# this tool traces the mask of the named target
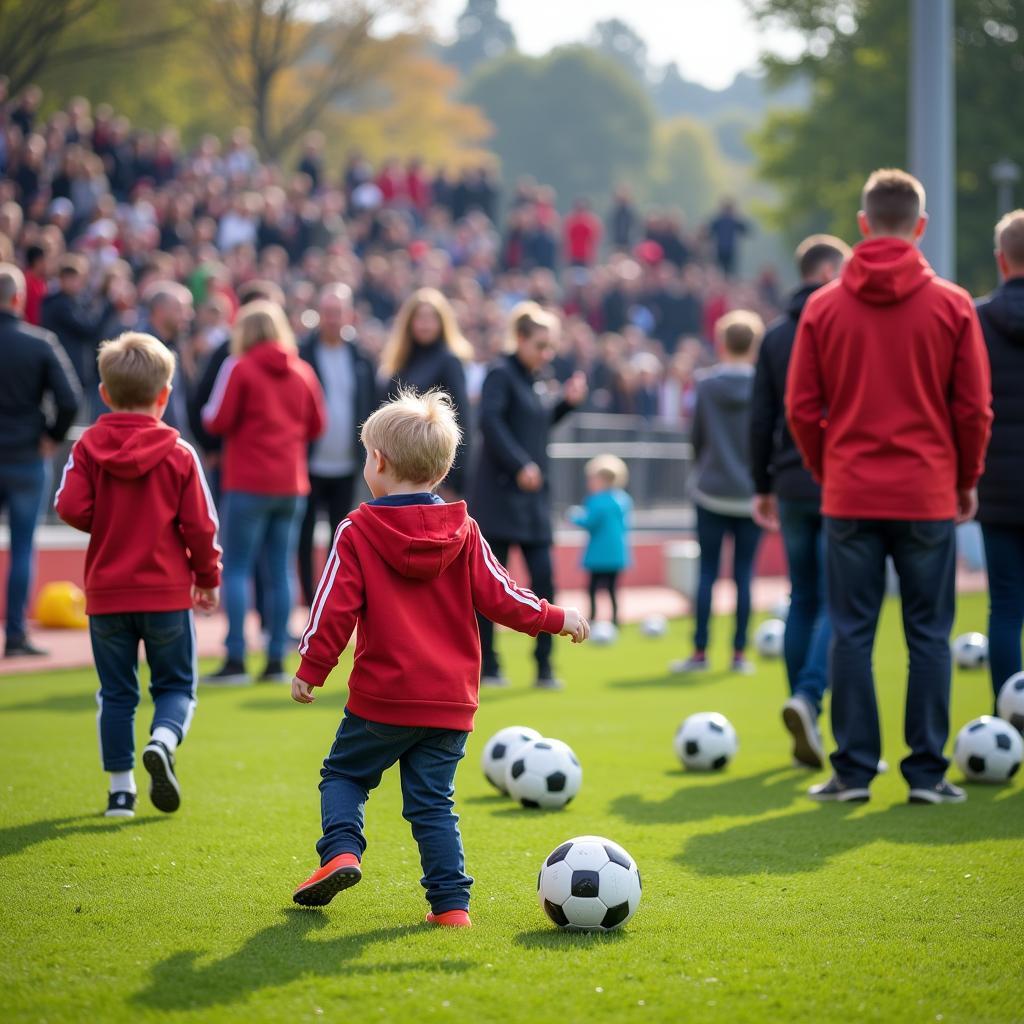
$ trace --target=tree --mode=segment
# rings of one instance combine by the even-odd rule
[[[588,43],[599,52],[615,61],[632,77],[645,86],[650,85],[651,69],[646,42],[635,29],[620,19],[613,18],[597,22],[594,26]]]
[[[652,203],[683,208],[691,218],[701,219],[712,211],[720,195],[727,172],[712,131],[707,125],[689,118],[681,117],[659,123],[657,127],[655,154],[645,195]]]
[[[482,64],[499,58],[517,49],[517,40],[511,24],[499,15],[498,0],[467,0],[466,6],[456,23],[456,40],[443,49],[443,58],[454,66],[465,76],[469,76]]]

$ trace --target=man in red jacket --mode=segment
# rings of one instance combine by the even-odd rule
[[[576,609],[561,609],[517,586],[492,553],[462,501],[448,505],[433,492],[451,469],[461,434],[448,396],[435,392],[422,396],[403,394],[367,419],[361,437],[368,454],[363,475],[374,498],[340,523],[299,647],[301,662],[291,688],[295,701],[311,703],[359,624],[346,713],[321,774],[323,836],[317,845],[322,865],[292,895],[296,904],[321,907],[361,878],[363,806],[385,770],[400,763],[404,811],[420,850],[430,922],[441,926],[468,927],[469,887],[457,817],[452,810],[455,770],[463,754],[478,702],[481,656],[476,609],[490,619],[533,636],[543,631],[586,640],[590,626]]]
[[[885,590],[885,559],[891,555],[900,580],[904,627],[910,657],[904,734],[911,751],[900,766],[914,803],[960,802],[966,794],[945,780],[951,664],[948,639],[955,612],[955,524],[972,518],[977,508],[976,486],[983,467],[992,418],[989,368],[980,328],[969,294],[937,276],[916,247],[925,229],[924,190],[913,176],[898,170],[878,170],[867,181],[858,218],[863,238],[838,279],[812,295],[803,311],[788,376],[786,404],[790,429],[810,471],[822,485],[827,537],[827,585],[833,632],[830,662],[833,731],[838,748],[832,756],[833,778],[809,792],[817,800],[867,801],[881,750],[872,665],[875,630]]]
[[[217,518],[196,451],[160,419],[168,403],[175,362],[172,352],[150,334],[130,333],[102,345],[99,356],[100,394],[113,413],[102,415],[72,448],[55,499],[56,512],[70,525],[91,535],[86,556],[85,579],[91,643],[100,684],[98,698],[100,751],[104,769],[110,773],[107,817],[133,817],[137,798],[134,776],[134,716],[140,697],[137,667],[139,641],[144,641],[150,669],[154,713],[150,739],[141,758],[151,777],[150,798],[159,811],[174,812],[180,805],[180,789],[175,773],[175,750],[188,731],[196,703],[197,667],[192,606],[211,612],[218,604],[221,566]]]

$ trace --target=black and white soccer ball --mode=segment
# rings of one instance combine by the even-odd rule
[[[956,738],[953,752],[956,763],[968,780],[981,782],[1002,783],[1013,777],[1019,769],[1024,755],[1024,740],[1019,732],[1008,722],[996,717],[985,715],[970,722],[961,729]]]
[[[653,638],[661,637],[666,634],[668,627],[667,619],[662,615],[658,614],[654,614],[643,619],[640,625],[640,631],[643,636]]]
[[[774,618],[766,620],[760,624],[755,632],[754,639],[755,648],[760,656],[767,659],[775,659],[782,656],[784,649],[784,640],[786,624],[782,619]]]
[[[989,650],[988,638],[983,634],[978,632],[969,632],[956,637],[952,646],[955,662],[962,669],[975,669],[983,667],[987,663]]]
[[[579,836],[562,843],[545,859],[538,876],[538,900],[545,913],[561,929],[586,931],[609,931],[622,926],[632,918],[640,902],[642,887],[639,871],[633,858],[618,844],[599,836]]]
[[[591,644],[602,646],[603,645],[609,645],[615,642],[618,636],[618,629],[612,622],[606,621],[596,621],[591,624],[590,636],[589,639]]]
[[[1003,685],[1000,690],[997,701],[998,716],[1014,726],[1020,733],[1024,734],[1024,672],[1019,672],[1009,678]]]
[[[483,750],[481,761],[481,767],[488,781],[502,793],[507,793],[505,779],[510,757],[529,741],[541,738],[541,734],[532,728],[520,726],[510,726],[500,730],[489,739]]]
[[[791,605],[791,596],[787,594],[779,598],[773,606],[772,613],[773,617],[778,619],[785,623],[788,619]]]
[[[714,712],[692,714],[680,726],[675,736],[674,744],[675,752],[684,766],[692,771],[722,770],[734,757],[738,749],[738,739],[734,728],[725,716]]]
[[[520,748],[509,761],[505,779],[506,789],[510,796],[528,808],[558,809],[565,806],[577,795],[582,782],[582,769],[579,761],[570,747],[558,739],[540,738],[529,742]]]

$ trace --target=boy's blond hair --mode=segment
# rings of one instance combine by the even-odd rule
[[[715,336],[718,343],[728,354],[735,356],[744,356],[750,354],[760,343],[765,331],[763,320],[757,313],[747,310],[736,310],[722,316],[715,325]]]
[[[611,454],[602,454],[588,461],[585,467],[585,473],[587,477],[597,476],[604,480],[614,487],[623,488],[628,484],[629,472],[626,463],[620,458]]]
[[[451,398],[442,391],[432,390],[422,395],[411,389],[402,389],[395,399],[383,406],[367,419],[361,430],[361,441],[368,452],[378,451],[387,459],[397,479],[413,483],[435,485],[445,478],[451,469],[462,434]]]
[[[175,356],[160,340],[149,334],[138,332],[125,332],[115,339],[103,342],[99,350],[98,365],[100,378],[106,389],[112,406],[116,410],[143,408],[150,406],[156,401],[161,391],[171,383],[175,368]]]

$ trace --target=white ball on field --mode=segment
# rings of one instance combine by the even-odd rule
[[[952,646],[954,658],[959,667],[965,669],[974,669],[982,667],[988,661],[988,640],[985,635],[977,632],[970,632],[956,637]]]
[[[702,771],[723,769],[734,757],[738,749],[738,739],[734,728],[725,716],[713,711],[690,715],[677,730],[674,740],[674,748],[677,756],[687,769]]]
[[[1024,672],[1019,672],[1007,679],[1000,690],[997,701],[998,716],[1008,722],[1024,735]]]
[[[502,793],[507,793],[505,778],[511,756],[529,741],[541,738],[541,734],[532,728],[520,726],[509,726],[500,730],[490,738],[484,748],[481,759],[481,766],[486,778]]]
[[[613,643],[617,639],[618,631],[616,627],[613,623],[605,621],[596,621],[591,624],[590,642],[597,645],[608,645]]]
[[[560,928],[585,931],[609,931],[622,926],[632,918],[640,902],[642,885],[637,864],[625,849],[608,839],[596,836],[578,836],[561,844],[545,859],[538,876],[538,902],[549,918]]]
[[[541,738],[529,742],[521,747],[509,761],[505,779],[505,787],[510,796],[528,808],[554,809],[563,807],[571,801],[579,791],[582,781],[582,768],[571,748],[561,740]]]
[[[1024,739],[1010,723],[999,718],[985,715],[967,723],[956,736],[953,753],[955,762],[968,780],[995,783],[1005,782],[1016,774],[1024,757]]]
[[[641,622],[640,627],[641,634],[647,637],[661,637],[667,632],[668,626],[667,620],[664,616],[655,614],[648,616]]]
[[[761,657],[774,659],[781,657],[784,651],[785,622],[780,619],[768,619],[761,623],[757,628],[754,635],[754,642],[755,648]]]
[[[773,606],[772,613],[773,617],[780,620],[785,623],[788,619],[791,603],[791,599],[790,595],[784,595],[778,599]]]

